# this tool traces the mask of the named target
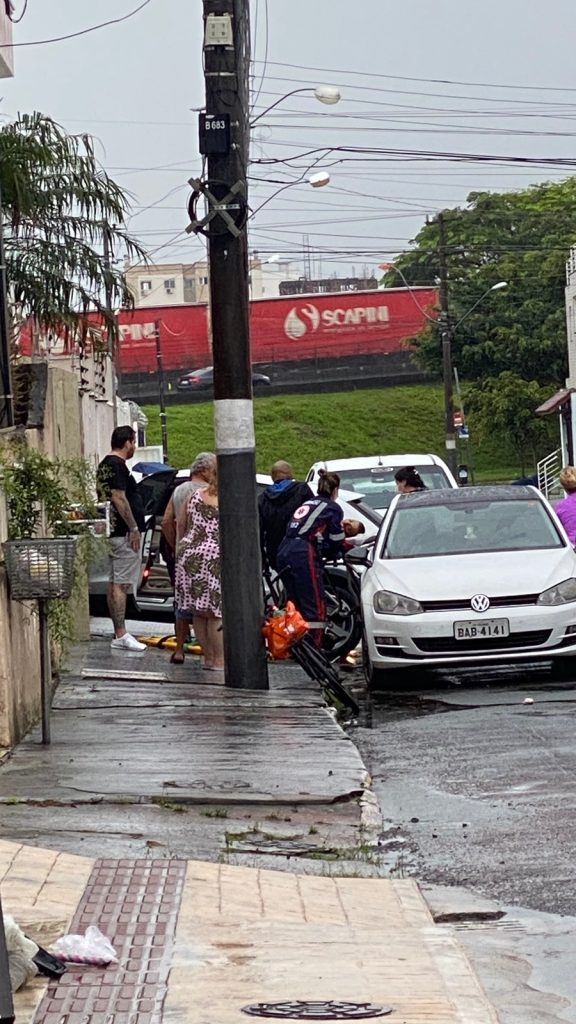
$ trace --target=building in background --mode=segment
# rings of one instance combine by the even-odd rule
[[[207,261],[203,260],[190,264],[169,264],[125,266],[125,273],[128,286],[134,297],[136,308],[145,308],[191,304],[207,304],[209,300],[209,273]],[[262,260],[255,252],[250,258],[250,289],[251,299],[279,297],[281,281],[298,280],[288,261],[280,261],[274,257],[269,260]]]
[[[370,291],[378,288],[378,280],[374,277],[348,277],[344,278],[335,276],[330,278],[314,279],[299,277],[298,279],[282,280],[279,287],[279,294],[283,296],[330,293],[354,291]]]
[[[5,0],[0,0],[0,78],[9,78],[14,76],[14,53],[12,45],[12,22],[9,17],[7,7]]]
[[[562,465],[574,465],[576,458],[576,245],[571,248],[566,267],[566,279],[565,296],[568,362],[568,376],[565,383],[565,387],[555,393],[535,411],[540,416],[559,415],[559,447],[538,464],[538,485],[547,497],[560,496],[562,492],[559,483],[559,475]]]
[[[140,308],[159,306],[172,306],[207,302],[209,297],[208,284],[208,265],[206,261],[199,261],[193,264],[171,264],[125,266],[126,283],[134,297],[135,307]]]

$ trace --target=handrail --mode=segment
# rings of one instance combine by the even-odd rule
[[[547,499],[551,491],[559,487],[559,476],[561,465],[561,450],[557,449],[543,459],[539,461],[537,465],[538,487],[544,494]]]

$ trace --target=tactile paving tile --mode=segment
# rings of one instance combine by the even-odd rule
[[[71,966],[59,982],[51,982],[36,1012],[33,1024],[161,1024],[162,1012],[171,960],[171,951],[186,869],[186,862],[174,860],[101,860],[96,863],[71,927],[71,932],[83,934],[88,926],[95,925],[110,939],[116,950],[120,962],[104,968]]]

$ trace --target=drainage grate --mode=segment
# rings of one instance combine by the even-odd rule
[[[334,1001],[301,1001],[297,1000],[272,1003],[259,1003],[246,1006],[241,1009],[244,1013],[254,1016],[278,1018],[290,1018],[315,1021],[326,1020],[359,1020],[387,1015],[392,1012],[392,1008],[369,1003],[361,1003]]]

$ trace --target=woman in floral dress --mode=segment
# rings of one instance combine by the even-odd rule
[[[219,527],[216,459],[207,473],[208,486],[192,495],[184,509],[178,531],[180,538],[176,551],[176,630],[177,646],[170,660],[180,665],[184,660],[184,644],[188,630],[188,623],[192,620],[195,635],[201,646],[204,654],[204,669],[211,671],[222,671],[224,666],[222,630]]]

